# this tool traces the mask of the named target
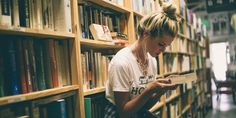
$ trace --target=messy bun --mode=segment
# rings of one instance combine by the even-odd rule
[[[176,20],[177,21],[176,7],[172,4],[163,4],[162,8],[163,12],[163,14],[168,15],[166,16],[173,20]]]
[[[176,11],[176,7],[172,4],[163,4],[162,6],[162,10],[161,12],[157,12],[149,15],[142,18],[138,26],[138,34],[139,36],[143,36],[144,32],[148,32],[150,36],[154,38],[157,37],[162,37],[165,33],[165,35],[169,35],[173,37],[174,37],[177,35],[179,27],[178,24]]]

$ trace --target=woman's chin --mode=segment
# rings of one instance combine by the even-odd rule
[[[158,53],[154,53],[150,55],[153,57],[159,57],[157,56],[161,53],[159,52]]]

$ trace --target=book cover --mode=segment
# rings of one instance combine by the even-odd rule
[[[25,70],[25,75],[27,82],[26,81],[27,84],[28,92],[32,92],[33,90],[33,84],[31,76],[30,67],[29,54],[28,49],[29,51],[28,46],[28,40],[23,40],[23,50],[24,54],[23,52],[24,56],[24,64],[25,62],[24,66]]]
[[[48,42],[49,44],[48,40],[44,40],[43,43],[43,56],[44,68],[45,76],[46,88],[48,89],[53,88],[52,75],[51,71],[50,56],[49,51],[49,47],[47,46],[49,46]]]
[[[109,28],[108,27],[108,26],[96,24],[92,24],[89,26],[90,32],[91,32],[93,37],[94,37],[94,40],[111,41],[112,41],[112,39]]]
[[[17,46],[18,50],[17,48],[18,52],[17,50],[18,54],[18,59],[19,63],[18,61],[20,68],[20,75],[21,87],[21,91],[23,94],[28,92],[27,83],[25,72],[26,68],[25,70],[25,65],[24,52],[22,40],[18,40],[17,42]]]
[[[36,67],[36,73],[38,88],[39,90],[43,90],[46,89],[46,82],[45,78],[44,63],[43,46],[43,42],[40,40],[36,40],[34,44],[35,50],[35,55],[36,59],[35,57]]]
[[[67,118],[67,114],[66,105],[65,99],[61,99],[59,100],[58,100],[47,105],[47,117],[50,118]]]
[[[0,16],[1,20],[0,18],[0,24],[2,25],[11,26],[12,24],[11,25],[12,21],[11,16],[12,15],[11,12],[10,0],[1,0],[0,3],[1,1],[0,5],[1,7],[0,11],[1,9],[1,15],[0,13],[1,18]]]
[[[20,83],[19,72],[17,60],[16,48],[16,44],[15,40],[9,40],[7,47],[6,63],[7,65],[6,69],[7,71],[7,77],[10,87],[9,85],[10,93],[11,94],[13,95],[20,94],[20,85],[19,85]]]

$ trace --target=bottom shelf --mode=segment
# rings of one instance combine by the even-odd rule
[[[73,118],[77,116],[76,107],[75,101],[77,96],[78,90],[74,89],[76,90],[74,90],[63,92],[59,94],[51,94],[50,96],[42,97],[31,100],[20,102],[15,103],[2,106],[1,105],[0,112],[0,118],[43,118],[50,118],[55,117],[57,118],[62,117],[66,117]],[[54,90],[49,90],[52,91]]]
[[[28,101],[41,98],[54,95],[70,91],[77,90],[79,89],[79,86],[77,85],[71,85],[73,86],[68,86],[56,88],[40,91],[24,94],[17,95],[13,96],[8,96],[0,98],[0,106],[4,105],[8,105],[9,104],[21,102]]]

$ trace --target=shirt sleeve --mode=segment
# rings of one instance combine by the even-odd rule
[[[129,92],[130,86],[130,79],[131,79],[129,74],[129,70],[128,66],[124,63],[120,62],[116,63],[112,63],[110,66],[109,75],[109,77],[111,81],[111,83],[110,83],[112,87],[113,91],[128,92]]]

